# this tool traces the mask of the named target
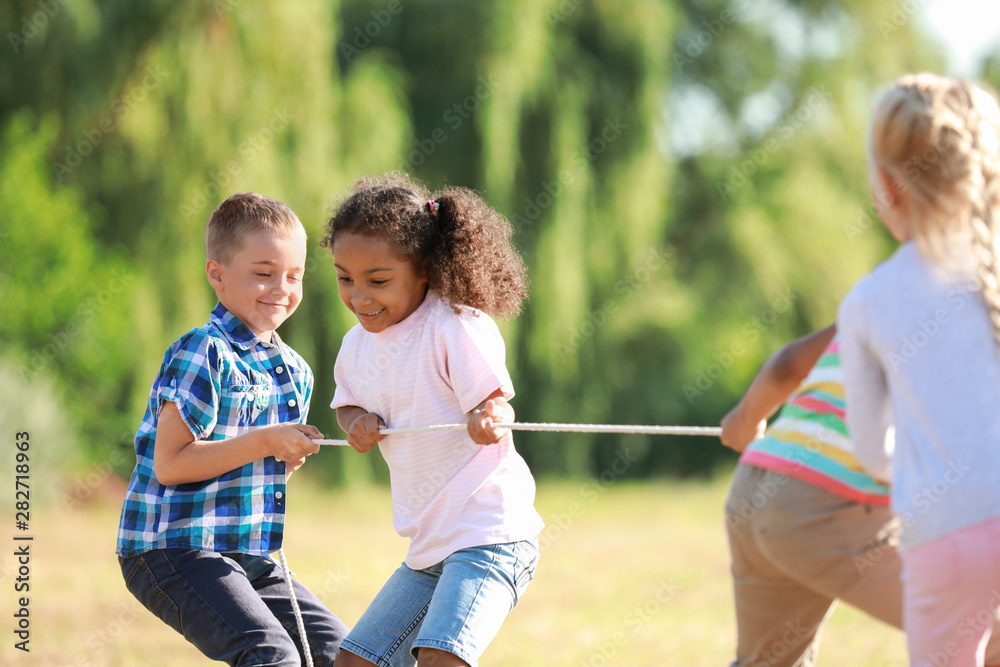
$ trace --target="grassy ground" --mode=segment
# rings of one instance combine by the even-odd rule
[[[678,665],[727,665],[733,656],[734,628],[727,550],[721,512],[726,480],[708,484],[668,482],[644,485],[568,483],[542,485],[536,505],[547,522],[537,578],[480,663],[483,667],[540,665],[576,667]],[[118,518],[117,489],[72,510],[54,508],[34,516],[31,570],[31,652],[26,654],[13,648],[16,564],[8,548],[0,558],[0,665],[169,667],[210,663],[135,602],[124,589],[113,553]],[[293,571],[346,622],[351,625],[405,554],[405,542],[392,531],[388,490],[378,489],[326,492],[293,480],[285,548]],[[836,610],[826,629],[819,664],[870,666],[905,664],[903,635],[843,605]]]

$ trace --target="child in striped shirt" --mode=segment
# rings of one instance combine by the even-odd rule
[[[840,343],[833,325],[784,346],[764,364],[738,405],[722,421],[722,443],[743,453],[735,471],[726,505],[727,527],[731,551],[738,640],[735,667],[765,664],[777,667],[796,667],[815,664],[823,625],[838,598],[899,630],[903,621],[902,561],[899,549],[900,524],[906,525],[912,517],[895,517],[889,506],[889,487],[866,472],[855,457],[853,441],[845,423],[845,392],[840,361]],[[1000,665],[1000,638],[987,646],[987,665]],[[766,420],[781,407],[780,415],[768,428]]]

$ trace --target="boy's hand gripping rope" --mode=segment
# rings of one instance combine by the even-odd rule
[[[630,434],[721,436],[721,427],[704,427],[590,424],[530,423],[515,423],[495,423],[494,428],[504,428],[512,430],[562,432],[611,433]],[[281,564],[289,591],[308,667],[313,667],[312,658],[301,613],[298,606],[285,556],[283,549],[279,549]],[[380,429],[381,434],[386,435],[456,430],[464,430],[468,428],[467,423],[455,423],[412,428]],[[350,446],[348,440],[328,439],[317,439],[312,441],[320,445]]]
[[[519,423],[496,423],[493,427],[513,430],[591,433],[606,433],[666,435],[721,436],[721,427],[625,425],[603,424],[520,423]],[[467,423],[455,423],[412,428],[379,429],[381,434],[386,435],[454,430],[464,430],[468,428]],[[318,439],[313,442],[322,445],[333,445],[346,446],[350,444],[347,440],[327,439]]]

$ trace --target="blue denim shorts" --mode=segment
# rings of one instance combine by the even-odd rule
[[[487,646],[497,634],[507,614],[514,608],[534,577],[539,555],[537,539],[517,542],[473,547],[455,552],[440,563],[423,570],[414,570],[403,564],[395,571],[340,646],[381,667],[414,666],[418,649],[424,647],[437,649],[452,653],[474,667]]]

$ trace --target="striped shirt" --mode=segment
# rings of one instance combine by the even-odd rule
[[[468,421],[468,413],[499,388],[509,400],[514,393],[505,362],[505,344],[493,319],[481,312],[465,307],[459,315],[432,290],[410,317],[374,334],[357,325],[346,334],[335,364],[336,393],[330,407],[358,406],[381,417],[388,428],[407,428]],[[527,465],[515,450],[511,433],[507,433],[496,445],[478,446],[464,430],[386,436],[378,445],[390,471],[394,524],[398,534],[411,539],[405,562],[412,569],[424,569],[465,548],[524,540],[537,536],[544,524],[533,507],[535,484]]]
[[[195,439],[216,441],[235,437],[254,428],[281,423],[305,423],[313,384],[312,372],[303,359],[274,334],[271,343],[264,343],[220,303],[213,309],[209,323],[184,335],[168,349],[150,392],[147,409],[135,439],[136,461],[122,510],[116,552],[124,558],[160,548],[183,548],[218,552],[231,551],[264,555],[281,547],[285,506],[285,464],[270,456],[205,481],[164,486],[157,481],[154,471],[154,449],[159,411],[164,401],[173,401]]]
[[[750,444],[740,462],[784,473],[858,503],[885,506],[889,505],[889,489],[887,485],[871,477],[856,460],[853,443],[845,423],[845,397],[840,360],[840,340],[835,336],[806,378],[786,402],[777,419],[768,427],[765,437]]]

